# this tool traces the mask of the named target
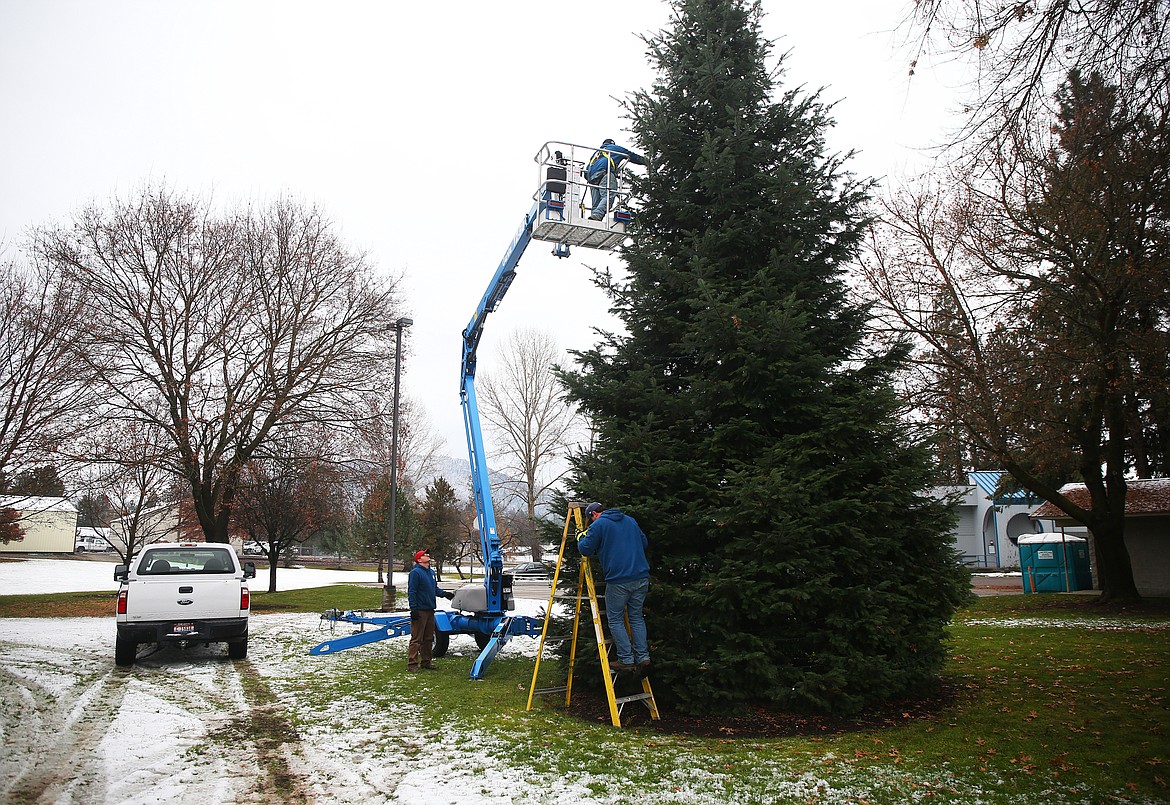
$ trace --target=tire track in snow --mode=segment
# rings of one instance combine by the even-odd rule
[[[257,791],[272,802],[290,805],[303,805],[312,801],[306,790],[305,780],[293,771],[290,762],[293,756],[300,754],[300,738],[298,730],[281,707],[275,695],[251,663],[240,663],[235,666],[248,707],[246,711],[210,736],[229,748],[241,741],[245,742],[254,753],[261,777],[257,782]]]
[[[248,661],[228,661],[221,646],[180,649],[168,646],[136,662],[132,675],[133,699],[172,721],[170,758],[158,757],[139,773],[151,783],[135,785],[117,798],[144,802],[293,803],[305,802],[293,781],[276,779],[272,770],[280,767],[269,745],[257,741],[253,686],[248,680],[255,673]],[[156,796],[146,796],[153,790]]]
[[[0,670],[0,700],[5,702],[3,725],[6,760],[1,800],[11,803],[68,802],[98,802],[105,799],[107,779],[102,765],[94,761],[109,722],[105,714],[119,710],[124,689],[116,683],[111,684],[112,668],[97,670],[97,662],[92,654],[67,648],[56,650],[42,648],[24,662],[8,662]],[[5,655],[15,653],[10,643],[2,648]],[[15,713],[8,709],[13,702],[20,702]]]
[[[103,619],[76,619],[48,621],[33,619],[0,620],[0,736],[6,749],[0,755],[0,802],[21,805],[45,803],[175,803],[204,802],[254,804],[311,802],[302,779],[290,771],[289,760],[300,753],[296,731],[257,670],[248,661],[232,662],[225,657],[221,646],[166,647],[141,653],[133,668],[121,669],[113,666],[113,628]]]

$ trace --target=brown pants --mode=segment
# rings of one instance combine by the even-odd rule
[[[420,667],[427,668],[432,667],[432,649],[436,628],[435,614],[434,610],[410,610],[411,625],[410,638],[408,649],[408,670],[415,670]]]

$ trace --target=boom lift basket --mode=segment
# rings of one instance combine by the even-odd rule
[[[626,224],[633,218],[628,207],[630,191],[620,186],[611,192],[610,209],[601,220],[591,220],[588,215],[592,207],[591,186],[584,178],[585,167],[597,148],[551,141],[544,144],[535,158],[540,170],[539,186],[534,198],[538,205],[539,213],[532,230],[533,239],[612,251],[626,239]]]

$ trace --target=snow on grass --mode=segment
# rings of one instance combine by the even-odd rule
[[[405,674],[386,675],[376,689],[366,681],[379,662],[405,665],[406,640],[392,640],[322,658],[308,655],[309,647],[330,637],[316,614],[253,615],[248,663],[228,662],[221,647],[168,648],[145,656],[130,671],[113,668],[113,618],[0,619],[0,730],[6,749],[0,756],[0,801],[46,801],[60,803],[256,803],[272,801],[253,741],[238,731],[252,716],[242,677],[259,677],[292,727],[281,749],[309,800],[327,805],[355,802],[412,805],[612,805],[647,802],[680,804],[790,802],[1012,802],[1012,781],[992,774],[965,778],[943,764],[926,768],[909,760],[859,763],[828,751],[793,752],[789,741],[707,741],[632,733],[592,724],[559,723],[537,713],[503,709],[489,718],[463,718],[457,710],[442,722],[430,717],[421,679]],[[0,563],[0,585],[36,579],[36,593],[113,588],[111,563],[67,560]],[[975,625],[1070,628],[1167,629],[1170,623],[1113,619],[979,618]],[[351,572],[280,570],[281,589],[356,578]],[[533,659],[538,640],[514,637],[499,656]],[[1071,787],[1046,794],[1045,802],[1086,802],[1092,797]],[[450,656],[472,657],[478,652],[470,636],[452,637]],[[519,614],[538,615],[548,600],[518,599]]]
[[[365,681],[377,663],[405,664],[406,640],[393,640],[323,658],[309,656],[308,648],[323,639],[316,614],[253,615],[248,664],[228,662],[221,648],[168,649],[140,660],[131,671],[112,668],[113,622],[98,618],[0,620],[0,682],[4,682],[1,726],[7,750],[0,759],[0,780],[16,788],[0,788],[0,801],[21,801],[14,793],[51,791],[46,801],[66,803],[248,803],[269,801],[253,746],[230,728],[250,716],[241,675],[257,673],[294,729],[281,750],[309,800],[324,805],[355,802],[412,805],[617,805],[621,803],[713,803],[905,801],[1011,802],[1012,782],[992,775],[964,779],[943,765],[926,769],[911,762],[859,763],[831,751],[793,754],[787,741],[707,741],[632,733],[592,724],[557,724],[538,714],[503,710],[488,720],[461,717],[457,710],[442,722],[430,717],[422,677],[387,674],[376,689]],[[471,656],[477,651],[469,636],[452,638],[451,655]],[[528,657],[538,641],[516,637],[503,650]],[[1084,802],[1078,791],[1063,788],[1044,801]],[[48,789],[24,779],[43,766],[45,777],[60,776]]]
[[[394,678],[379,692],[360,684],[360,668],[370,660],[358,649],[322,658],[307,655],[308,647],[322,639],[312,627],[313,615],[265,615],[265,640],[256,641],[250,654],[285,708],[300,726],[300,756],[293,769],[307,781],[317,802],[473,803],[479,805],[530,802],[555,803],[593,803],[588,790],[550,778],[541,779],[529,769],[509,762],[492,749],[500,740],[475,728],[435,732],[419,715],[425,705],[419,698],[415,677]],[[377,644],[380,661],[405,665],[406,640],[393,640]],[[500,656],[529,655],[535,651],[535,640],[518,638],[508,642]],[[452,637],[450,656],[477,654],[471,637]]]
[[[68,592],[116,591],[119,585],[113,578],[114,562],[97,560],[55,559],[30,558],[18,561],[0,561],[0,595],[17,595]],[[277,570],[277,590],[304,589],[342,583],[359,584],[376,582],[375,571],[343,571],[306,567],[282,568]],[[258,576],[249,586],[257,590],[268,589],[268,565],[257,563]],[[405,585],[408,576],[403,573],[395,573],[395,583]]]
[[[924,771],[886,766],[859,768],[829,753],[817,759],[813,771],[770,749],[772,742],[764,742],[759,751],[739,750],[729,759],[721,746],[712,750],[697,742],[656,735],[650,740],[586,724],[564,750],[534,732],[525,712],[500,712],[492,725],[468,726],[456,717],[437,728],[421,715],[427,706],[414,677],[391,677],[378,692],[360,684],[363,670],[369,668],[369,651],[378,651],[378,662],[405,665],[405,641],[390,641],[329,656],[327,665],[305,652],[322,637],[315,632],[310,615],[264,615],[264,639],[255,643],[251,657],[300,729],[299,759],[292,766],[305,779],[316,801],[330,804],[356,801],[436,805],[467,803],[471,805],[612,805],[650,801],[686,805],[783,801],[857,802],[872,798],[874,791],[900,791],[900,801],[931,801],[942,792],[964,790],[965,801],[979,802],[980,796],[943,769]],[[515,638],[502,651],[528,656],[535,651],[536,640]],[[469,637],[453,637],[450,654],[473,656],[477,650]]]
[[[991,617],[964,619],[964,625],[989,626],[1012,628],[1030,627],[1035,628],[1065,628],[1104,631],[1165,630],[1170,628],[1170,621],[1160,620],[1132,620],[1113,618],[1098,618],[1086,619],[1073,617],[1067,618],[1017,617],[1014,618]]]

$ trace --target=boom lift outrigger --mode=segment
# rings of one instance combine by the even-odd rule
[[[627,206],[628,192],[622,189],[610,192],[611,208],[600,222],[589,218],[588,186],[583,173],[595,149],[565,143],[547,142],[534,158],[540,168],[540,183],[533,197],[534,203],[512,241],[463,334],[463,350],[460,392],[485,574],[483,585],[466,585],[455,592],[450,611],[435,611],[437,631],[433,656],[445,655],[451,634],[472,634],[481,652],[472,667],[470,678],[479,680],[507,640],[514,635],[540,636],[543,621],[532,617],[508,614],[514,607],[510,575],[505,570],[491,496],[489,476],[475,392],[476,355],[487,315],[497,308],[515,278],[516,267],[532,239],[554,243],[553,254],[559,258],[569,257],[571,245],[608,250],[615,248],[625,239],[626,225],[632,217]],[[359,624],[363,631],[321,643],[309,651],[316,656],[409,634],[411,621],[407,613],[369,615],[354,611],[329,610],[321,615],[321,620]],[[378,627],[365,632],[365,626]]]

